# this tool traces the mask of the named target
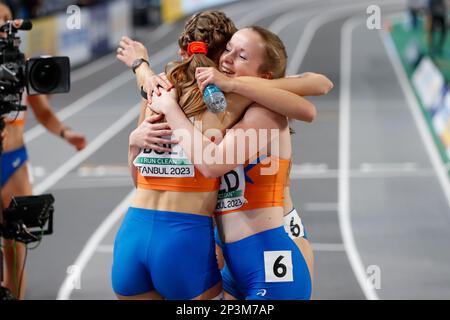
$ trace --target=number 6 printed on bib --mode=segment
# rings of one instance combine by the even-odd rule
[[[265,282],[292,282],[293,280],[292,251],[264,251],[265,278]]]

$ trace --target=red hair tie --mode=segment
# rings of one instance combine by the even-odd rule
[[[193,41],[195,42],[190,42],[188,45],[188,55],[190,56],[193,54],[199,53],[204,54],[206,55],[208,51],[208,46],[205,42],[197,41]]]

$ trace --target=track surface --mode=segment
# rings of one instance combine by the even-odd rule
[[[439,176],[439,161],[435,160],[434,147],[427,147],[427,134],[422,127],[406,88],[381,30],[369,30],[366,26],[368,5],[379,4],[383,16],[404,11],[405,1],[359,1],[356,6],[352,1],[312,0],[282,1],[238,1],[222,9],[241,27],[257,23],[280,34],[288,49],[290,74],[311,71],[326,74],[336,85],[329,95],[314,100],[318,109],[318,117],[313,124],[293,123],[297,133],[293,138],[295,164],[292,171],[292,191],[296,206],[300,211],[315,251],[314,299],[445,299],[450,299],[450,219],[448,183]],[[78,154],[59,139],[43,131],[30,116],[27,128],[28,150],[32,161],[35,193],[51,192],[56,197],[54,235],[45,238],[39,248],[29,252],[27,266],[28,282],[27,299],[114,299],[110,281],[110,272],[114,237],[128,204],[127,197],[133,189],[126,165],[128,135],[136,125],[138,94],[132,74],[111,54],[73,72],[72,93],[53,97],[52,103],[69,126],[85,133],[90,141],[90,147]],[[176,39],[183,26],[181,22],[139,33],[151,52],[152,64],[157,71],[162,71],[165,64],[176,57]],[[363,282],[364,274],[373,275],[373,270],[379,275],[380,287],[375,289]],[[73,284],[69,274],[81,272],[81,281]]]

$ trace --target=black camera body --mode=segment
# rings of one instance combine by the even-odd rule
[[[16,111],[25,110],[25,106],[21,106],[22,95],[26,87],[28,95],[62,93],[70,91],[70,62],[68,57],[55,57],[45,56],[37,58],[32,58],[26,61],[25,56],[19,49],[21,39],[15,34],[20,30],[29,30],[33,27],[30,21],[21,21],[19,28],[15,21],[9,21],[0,28],[0,32],[6,36],[0,38],[0,115],[6,114],[12,111]]]
[[[22,20],[14,20],[0,26],[0,131],[3,130],[5,122],[2,116],[11,112],[25,110],[26,106],[22,105],[22,96],[26,87],[29,95],[40,94],[48,94],[68,92],[70,88],[70,63],[68,57],[51,57],[47,56],[26,60],[24,54],[19,50],[20,38],[16,36],[18,30],[29,30],[33,27],[30,21]],[[54,199],[51,194],[36,196],[18,197],[13,198],[9,207],[3,211],[0,205],[0,238],[13,239],[27,244],[33,242],[40,241],[43,235],[51,234],[53,230],[53,207]],[[14,298],[8,290],[0,286],[0,300],[9,300]],[[3,281],[3,262],[2,251],[0,247],[0,282]],[[0,157],[2,152],[2,140],[0,140]],[[45,225],[49,227],[44,230]]]

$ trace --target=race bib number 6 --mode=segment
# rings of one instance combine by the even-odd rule
[[[292,251],[265,251],[264,254],[265,276],[265,282],[289,282],[293,281],[293,274],[292,255]]]

